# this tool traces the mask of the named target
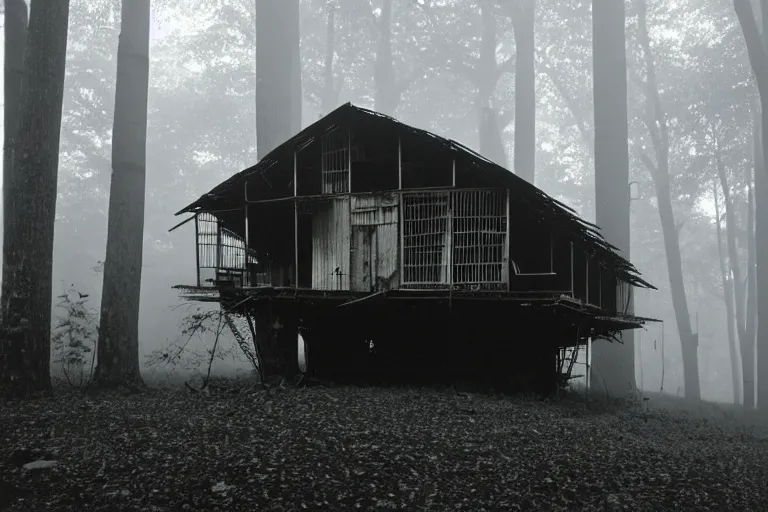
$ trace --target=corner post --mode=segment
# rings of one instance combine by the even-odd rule
[[[401,286],[405,282],[404,263],[404,215],[405,203],[404,196],[402,192],[402,153],[401,138],[398,136],[398,145],[397,149],[398,159],[398,169],[399,213],[399,266],[400,282]]]
[[[251,279],[249,267],[249,209],[247,187],[248,183],[246,179],[244,186],[244,246],[245,244],[244,253],[244,279],[250,287],[250,279]]]
[[[401,141],[400,137],[398,137],[398,190],[402,190],[402,152]]]
[[[352,192],[351,188],[352,182],[352,133],[351,126],[348,130],[348,163],[347,161],[348,167],[348,184],[347,182],[348,191],[347,191],[350,195]]]
[[[507,291],[511,291],[510,250],[511,240],[510,236],[511,232],[510,220],[510,191],[507,187],[506,192],[506,210],[505,214],[506,218],[506,228],[503,260],[504,264],[502,268],[502,279],[506,285]]]
[[[554,274],[554,237],[552,231],[550,231],[549,236],[550,240],[549,240],[550,262],[550,274]]]
[[[294,285],[295,289],[298,289],[298,278],[299,274],[298,259],[298,211],[297,188],[297,153],[294,149],[293,162],[294,208],[294,279],[295,277]]]
[[[589,255],[585,250],[586,260],[585,268],[586,294],[586,298],[585,303],[589,304],[589,260]]]
[[[575,291],[574,284],[574,244],[572,240],[570,243],[570,282],[571,280],[570,287],[571,297],[575,299],[574,289]]]
[[[197,287],[201,287],[200,274],[200,244],[199,225],[198,214],[196,213],[194,217],[195,225],[196,259],[196,277]]]

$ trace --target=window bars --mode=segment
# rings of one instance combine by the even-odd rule
[[[339,129],[335,129],[322,137],[321,142],[322,157],[321,161],[322,191],[323,194],[337,194],[350,192],[350,171],[351,155],[349,150],[350,144],[350,133]]]
[[[248,286],[246,259],[246,248],[244,239],[233,232],[221,226],[216,216],[209,213],[199,213],[196,218],[198,286],[214,286],[217,281],[225,280],[233,281],[240,286]],[[256,264],[256,257],[250,253],[248,263]]]
[[[461,191],[403,193],[401,237],[402,251],[403,287],[425,289],[453,287],[472,289],[505,289],[507,279],[504,271],[507,236],[507,222],[506,195],[502,190],[463,190]]]

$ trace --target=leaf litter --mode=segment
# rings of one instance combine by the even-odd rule
[[[312,387],[201,394],[172,390],[151,390],[139,395],[65,395],[34,401],[0,404],[0,511],[60,510],[554,510],[761,510],[768,499],[768,437],[765,427],[746,427],[734,421],[694,418],[666,411],[638,412],[638,408],[589,409],[572,402],[457,394],[443,390],[396,388]]]

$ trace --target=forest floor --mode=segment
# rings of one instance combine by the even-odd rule
[[[679,412],[653,398],[640,406],[585,405],[581,400],[542,401],[532,398],[506,398],[430,389],[334,387],[234,389],[192,394],[186,389],[152,389],[136,396],[60,394],[56,398],[0,404],[0,510],[16,511],[167,510],[507,510],[764,510],[768,499],[768,426],[748,424],[717,407]]]

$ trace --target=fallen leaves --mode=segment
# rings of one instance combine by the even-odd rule
[[[142,395],[90,397],[69,396],[0,406],[0,509],[13,510],[330,510],[760,510],[768,495],[768,446],[764,430],[686,418],[671,413],[588,412],[569,404],[454,394],[422,389],[347,388],[274,389],[233,393],[194,394],[157,390]],[[33,472],[23,466],[44,461],[58,462]]]

